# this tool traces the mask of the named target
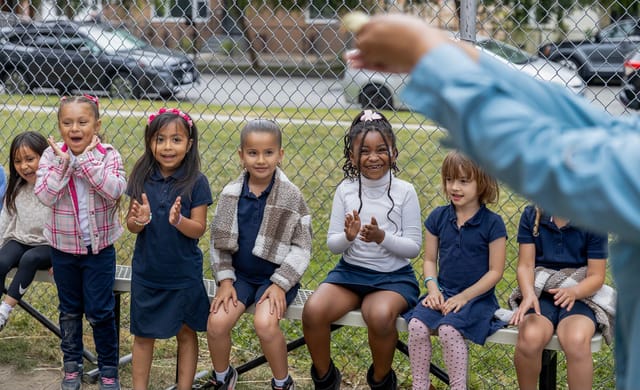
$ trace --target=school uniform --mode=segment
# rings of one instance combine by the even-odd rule
[[[137,236],[132,265],[131,318],[131,333],[138,336],[160,339],[174,337],[185,323],[194,331],[205,331],[209,308],[209,300],[202,280],[203,270],[203,255],[198,245],[199,240],[185,236],[174,226],[169,223],[170,210],[178,195],[181,195],[181,215],[190,219],[192,208],[212,204],[212,196],[207,178],[200,173],[190,194],[177,194],[175,183],[186,175],[186,168],[182,166],[169,177],[164,177],[156,167],[144,185],[144,191],[147,196],[152,213],[152,219]]]
[[[439,238],[438,257],[438,282],[445,300],[461,292],[476,282],[489,271],[489,244],[502,237],[507,237],[506,228],[501,217],[482,205],[475,215],[458,228],[454,205],[438,206],[429,216],[424,224],[430,233]],[[452,312],[444,316],[441,312],[419,304],[410,312],[405,315],[407,321],[413,318],[420,320],[430,329],[434,330],[443,325],[450,325],[460,332],[465,338],[477,344],[483,345],[487,337],[506,324],[494,318],[493,314],[499,307],[493,286],[489,291],[472,299],[456,313]]]

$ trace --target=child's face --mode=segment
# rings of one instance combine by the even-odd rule
[[[391,163],[395,161],[395,151],[389,151],[391,144],[390,140],[385,140],[380,132],[376,131],[369,131],[363,139],[363,135],[358,136],[353,144],[353,148],[351,152],[351,161],[354,166],[359,167],[360,173],[367,178],[374,180],[379,179],[385,176],[390,168]]]
[[[278,165],[282,160],[284,153],[283,149],[279,146],[277,137],[271,133],[259,131],[255,131],[247,134],[243,144],[239,150],[239,156],[244,168],[249,172],[251,183],[268,183],[271,179]]]
[[[445,177],[445,188],[447,196],[457,209],[458,208],[468,206],[475,207],[479,205],[479,201],[477,183],[476,179],[472,179],[464,172],[460,171],[457,177]]]
[[[64,142],[75,156],[81,154],[92,141],[94,136],[98,134],[101,126],[101,121],[96,118],[94,110],[90,103],[76,102],[63,104],[59,109],[58,121],[59,129]]]
[[[31,184],[35,184],[36,178],[36,173],[40,159],[40,155],[27,146],[20,146],[15,152],[13,162],[15,168],[20,177],[21,177],[27,182]]]
[[[192,144],[192,140],[189,138],[187,129],[176,120],[171,122],[159,129],[151,139],[150,148],[163,176],[168,176],[174,173],[180,166]]]

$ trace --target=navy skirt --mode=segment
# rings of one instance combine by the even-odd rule
[[[206,331],[210,305],[204,284],[200,283],[193,287],[173,290],[149,288],[132,282],[130,298],[131,302],[130,307],[130,330],[133,335],[157,339],[166,339],[176,336],[184,324],[191,329],[195,331]]]
[[[329,272],[323,283],[328,283],[335,284],[348,289],[361,297],[377,291],[393,291],[401,295],[407,302],[408,308],[412,308],[416,305],[419,294],[419,286],[413,269],[410,264],[392,272],[381,272],[349,264],[342,257],[335,268]]]

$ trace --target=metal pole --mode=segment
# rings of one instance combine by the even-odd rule
[[[460,38],[465,41],[474,42],[476,41],[476,30],[477,8],[477,4],[476,0],[461,0],[460,11]]]

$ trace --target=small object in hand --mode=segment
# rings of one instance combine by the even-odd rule
[[[355,11],[347,14],[342,18],[342,23],[345,28],[349,31],[353,33],[357,33],[370,19],[369,15],[368,15],[363,12],[359,11]]]

